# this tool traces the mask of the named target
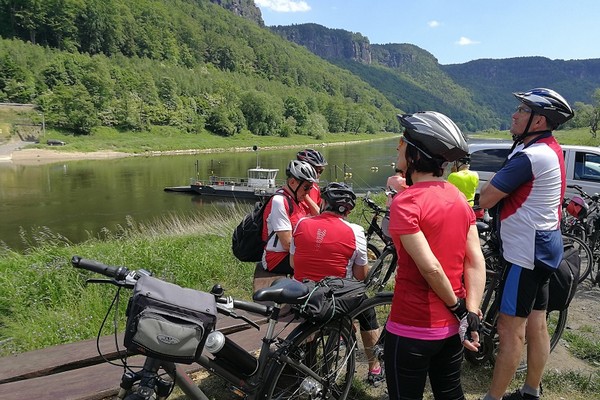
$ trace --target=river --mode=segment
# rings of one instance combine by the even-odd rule
[[[195,214],[204,214],[226,209],[231,203],[199,196],[164,192],[164,187],[187,185],[193,180],[206,178],[212,173],[222,176],[245,176],[248,168],[254,168],[258,163],[264,168],[279,168],[278,180],[284,179],[286,165],[299,149],[271,150],[259,150],[255,152],[143,157],[134,157],[96,161],[73,161],[34,166],[15,165],[9,162],[0,162],[0,240],[13,250],[22,251],[35,242],[32,238],[43,236],[46,232],[62,236],[75,243],[97,236],[105,229],[114,233],[120,226],[126,226],[128,219],[138,223],[146,223],[172,215],[184,216]],[[395,161],[397,137],[392,139],[341,145],[317,147],[330,163],[321,178],[326,181],[346,180],[358,190],[381,190],[393,170],[391,165]]]

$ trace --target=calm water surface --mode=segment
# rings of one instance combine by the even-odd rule
[[[194,214],[204,214],[226,209],[231,203],[192,195],[163,192],[165,187],[172,186],[189,185],[191,179],[206,179],[212,172],[217,175],[234,177],[246,175],[246,170],[256,166],[257,158],[263,168],[279,168],[278,179],[284,179],[286,165],[302,147],[296,149],[276,150],[242,153],[225,153],[182,156],[136,157],[105,161],[72,161],[39,166],[18,166],[11,163],[0,163],[0,240],[13,249],[22,250],[28,246],[20,237],[20,231],[30,237],[42,228],[61,235],[73,242],[78,242],[97,235],[104,228],[114,232],[120,226],[125,226],[129,217],[135,222],[148,222],[174,214],[182,216]],[[344,171],[351,172],[352,176],[348,178],[355,188],[380,188],[384,186],[387,178],[393,171],[390,163],[395,162],[397,138],[372,142],[319,148],[330,164],[322,177],[325,181],[344,180]]]

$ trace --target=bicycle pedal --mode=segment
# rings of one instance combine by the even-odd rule
[[[230,384],[229,389],[230,391],[237,396],[242,399],[246,399],[247,398],[247,394],[241,389],[235,386],[231,385]]]

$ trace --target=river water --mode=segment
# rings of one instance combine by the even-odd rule
[[[248,168],[256,167],[257,161],[263,168],[279,168],[278,181],[284,178],[286,165],[302,147],[296,149],[274,150],[261,150],[254,152],[144,157],[135,157],[96,161],[72,161],[36,166],[21,166],[6,162],[0,163],[0,240],[14,250],[22,251],[30,245],[21,239],[21,232],[29,239],[41,231],[49,231],[63,236],[75,243],[97,235],[104,229],[114,232],[121,226],[126,226],[129,218],[138,223],[146,223],[172,215],[204,214],[226,209],[231,203],[199,196],[164,192],[165,187],[187,185],[193,180],[206,178],[212,173],[222,176],[244,177]],[[326,181],[341,181],[345,179],[357,190],[381,190],[393,169],[391,165],[395,161],[397,137],[389,139],[353,144],[318,147],[330,164],[321,178]]]

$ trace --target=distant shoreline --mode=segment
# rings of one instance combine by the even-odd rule
[[[183,150],[155,151],[150,151],[139,153],[129,153],[105,150],[92,152],[76,152],[60,151],[52,149],[16,149],[5,159],[15,165],[23,165],[27,166],[40,165],[66,161],[87,160],[105,160],[132,157],[147,157],[169,155],[187,155],[213,153],[228,152],[248,152],[253,151],[252,147],[240,147],[234,148],[195,149]],[[268,150],[306,147],[323,148],[321,147],[344,145],[376,140],[385,140],[389,138],[376,139],[342,142],[295,145],[271,146],[261,147],[261,150]]]

